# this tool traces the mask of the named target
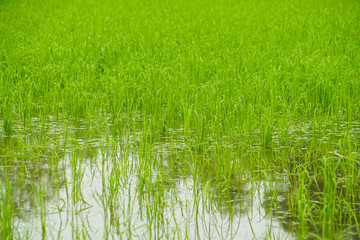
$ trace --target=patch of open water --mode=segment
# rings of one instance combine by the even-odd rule
[[[139,180],[136,174],[130,174],[119,188],[116,196],[115,205],[106,202],[111,191],[107,180],[111,178],[112,167],[108,165],[101,165],[101,152],[98,161],[93,165],[84,164],[78,168],[82,180],[74,179],[71,167],[65,167],[65,173],[68,185],[59,189],[55,196],[47,201],[44,207],[46,211],[44,218],[47,230],[47,236],[53,238],[70,239],[80,234],[84,234],[90,238],[104,238],[117,239],[128,238],[141,239],[152,238],[156,239],[171,238],[185,239],[186,235],[190,239],[254,239],[254,233],[257,238],[273,237],[283,239],[289,239],[296,238],[295,234],[287,231],[281,226],[281,222],[267,211],[264,205],[266,190],[266,182],[247,183],[244,186],[242,195],[232,200],[233,213],[229,212],[225,203],[221,206],[215,206],[207,197],[206,189],[196,189],[196,185],[191,178],[179,179],[177,183],[163,195],[163,206],[156,206],[155,199],[146,199],[140,202],[139,191]],[[42,239],[42,220],[36,210],[34,214],[17,219],[18,236],[28,236],[32,239]],[[45,176],[42,181],[49,192],[50,183]],[[80,194],[79,199],[74,199],[71,194]],[[135,159],[130,156],[128,160]],[[68,160],[65,156],[64,161]]]
[[[139,152],[132,147],[123,152],[121,145],[110,147],[108,138],[96,133],[90,140],[83,135],[80,131],[87,131],[86,128],[53,122],[44,130],[50,141],[46,145],[34,135],[41,133],[35,120],[31,134],[24,130],[18,130],[11,138],[18,139],[1,150],[2,165],[0,169],[1,180],[0,189],[5,197],[6,179],[11,182],[11,202],[15,207],[16,213],[12,221],[15,228],[15,236],[24,239],[43,239],[97,238],[120,239],[124,238],[143,239],[224,239],[293,239],[297,238],[294,228],[298,223],[288,212],[287,194],[290,190],[288,185],[279,177],[278,181],[268,182],[260,179],[244,182],[239,190],[233,191],[232,198],[224,198],[212,193],[211,182],[202,182],[195,177],[196,173],[179,174],[167,183],[163,176],[164,172],[156,169],[151,173],[140,165],[144,163]],[[277,191],[277,206],[275,210],[266,203],[270,201],[271,191]],[[74,135],[66,140],[66,133],[73,131]],[[12,159],[12,163],[5,164],[4,158]],[[59,148],[67,141],[70,143],[63,149]],[[182,142],[171,143],[183,148]],[[21,164],[25,161],[33,161],[39,164],[28,163]],[[169,167],[164,160],[164,168]],[[4,136],[1,142],[8,141]],[[159,147],[166,148],[166,143]]]

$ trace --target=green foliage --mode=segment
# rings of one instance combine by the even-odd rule
[[[311,237],[328,238],[334,234],[345,232],[344,228],[353,223],[359,229],[359,169],[358,164],[360,107],[360,5],[358,1],[311,0],[209,0],[154,0],[56,1],[0,0],[0,164],[1,170],[20,165],[21,175],[14,180],[13,174],[1,173],[0,198],[2,238],[13,237],[14,210],[9,190],[33,181],[23,176],[39,176],[28,169],[31,161],[39,165],[48,164],[51,173],[60,178],[64,177],[67,199],[61,201],[71,201],[72,213],[82,212],[86,203],[82,194],[82,183],[88,158],[83,156],[93,141],[102,144],[88,155],[94,155],[96,169],[102,166],[103,190],[98,200],[104,209],[105,232],[128,238],[135,237],[131,220],[134,200],[129,199],[122,213],[127,216],[125,233],[121,233],[119,209],[123,206],[116,200],[126,193],[138,201],[146,222],[147,238],[182,238],[183,230],[164,231],[167,219],[164,213],[168,203],[168,189],[181,179],[192,178],[194,202],[192,211],[197,212],[200,208],[201,190],[205,188],[210,199],[220,207],[237,191],[236,199],[244,204],[246,198],[241,198],[244,187],[249,182],[252,190],[260,179],[273,184],[278,175],[286,173],[286,181],[292,190],[282,191],[271,185],[271,196],[286,195],[289,214],[300,216],[292,230],[302,238]],[[41,185],[32,196],[40,201],[42,232],[43,239],[52,231],[45,226],[48,216],[45,196],[48,190]],[[72,227],[74,237],[90,237],[85,222]],[[65,153],[64,169],[71,169],[71,174],[57,174],[61,150]],[[139,184],[135,196],[129,183],[134,171]],[[279,202],[267,197],[272,206]],[[231,217],[235,216],[235,210],[229,210]],[[116,156],[120,151],[123,162]],[[131,158],[136,158],[135,163],[129,163]],[[19,183],[13,186],[9,179]],[[106,186],[105,176],[110,177]],[[160,232],[170,234],[165,237]],[[70,182],[73,189],[68,190]],[[191,232],[187,226],[184,231]]]

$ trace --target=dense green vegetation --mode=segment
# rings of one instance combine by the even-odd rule
[[[41,238],[71,236],[75,238],[92,238],[96,235],[84,226],[103,225],[103,236],[111,238],[179,238],[206,238],[211,236],[210,231],[192,236],[191,230],[181,224],[179,215],[173,214],[175,222],[166,223],[166,210],[180,206],[198,216],[203,201],[219,210],[226,206],[229,223],[237,216],[237,203],[246,212],[249,196],[244,189],[244,185],[266,190],[261,203],[273,217],[281,219],[280,224],[298,238],[358,238],[360,234],[360,34],[360,2],[355,0],[325,1],[275,0],[209,0],[176,1],[172,0],[116,0],[95,1],[68,0],[60,1],[0,0],[0,239],[33,238],[32,232],[40,231]],[[103,184],[103,189],[90,197],[103,207],[103,222],[92,224],[82,218],[77,228],[72,225],[85,207],[84,185],[94,184],[96,179]],[[50,204],[56,205],[57,213],[66,212],[73,217],[71,229],[52,229],[49,222]],[[193,189],[192,202],[189,206],[173,195],[179,185],[189,183],[184,189]],[[27,211],[34,211],[34,218],[40,216],[40,229],[22,223]],[[24,192],[35,210],[24,210],[21,196]],[[143,224],[132,226],[132,219],[143,210]],[[278,211],[281,196],[285,199],[286,211]],[[102,171],[89,170],[94,176],[85,178],[88,166]],[[239,237],[229,229],[225,239]],[[215,213],[209,212],[204,222],[210,221]],[[125,215],[123,222],[114,215]],[[64,190],[67,198],[59,197]],[[270,234],[266,238],[281,238]]]

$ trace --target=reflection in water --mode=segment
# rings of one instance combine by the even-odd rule
[[[63,168],[58,165],[62,155],[61,151],[55,151],[47,146],[36,145],[37,139],[33,139],[29,136],[25,137],[14,136],[12,137],[4,137],[0,147],[0,154],[1,158],[0,165],[0,173],[1,185],[7,188],[11,189],[9,198],[14,209],[14,213],[21,218],[25,217],[30,214],[37,214],[39,210],[39,202],[40,193],[44,201],[50,201],[56,194],[59,188],[63,187],[64,183],[62,176]]]
[[[272,219],[267,214],[261,203],[264,197],[264,190],[262,181],[255,184],[247,183],[239,187],[241,194],[238,190],[224,191],[222,196],[217,196],[210,182],[206,183],[203,187],[195,182],[193,176],[180,176],[174,180],[163,178],[160,172],[154,173],[151,181],[136,170],[136,165],[139,160],[137,155],[128,155],[129,162],[125,164],[129,175],[119,175],[113,164],[115,160],[121,165],[121,156],[103,164],[104,152],[98,151],[97,161],[90,163],[86,160],[76,168],[76,174],[71,166],[67,166],[65,170],[66,187],[58,189],[57,199],[46,202],[46,208],[48,212],[46,219],[47,232],[58,233],[65,239],[73,237],[78,232],[84,232],[88,236],[101,238],[106,235],[116,239],[133,237],[141,239],[148,238],[183,238],[187,236],[191,239],[230,239],[252,239],[255,232],[257,236],[281,236],[289,238],[293,235],[283,231],[278,221]],[[41,218],[31,217],[32,228],[39,230],[31,232],[31,238],[41,238]],[[19,220],[19,235],[28,234],[29,224],[29,219]],[[71,162],[71,153],[64,156],[64,162]],[[76,176],[82,176],[76,180]]]
[[[315,155],[317,167],[306,163],[306,151],[294,157],[289,168],[291,173],[279,173],[275,170],[272,177],[254,179],[245,170],[242,175],[223,177],[215,171],[213,162],[218,153],[212,149],[196,153],[187,149],[180,134],[174,134],[169,141],[165,139],[150,148],[141,148],[141,132],[127,137],[128,144],[121,139],[113,139],[95,132],[86,137],[87,128],[66,123],[49,125],[41,131],[29,132],[19,130],[17,135],[10,137],[3,137],[0,148],[1,162],[1,191],[10,186],[12,190],[10,198],[17,214],[14,218],[15,236],[39,239],[44,237],[66,239],[74,238],[149,239],[240,239],[266,238],[275,239],[295,239],[300,225],[298,213],[290,212],[290,205],[300,203],[288,202],[290,198],[297,199],[296,195],[301,193],[301,187],[306,188],[306,197],[319,209],[323,209],[325,196],[331,189],[337,192],[334,196],[354,194],[353,202],[359,202],[359,195],[346,191],[346,183],[332,186],[325,186],[323,177],[327,174],[326,169],[332,169],[329,163],[325,166],[321,155]],[[308,219],[306,225],[310,227],[309,231],[321,236],[324,226],[317,224],[315,213],[312,219]],[[299,177],[305,170],[310,175],[303,187],[298,181]],[[357,239],[357,231],[351,225],[346,238]],[[350,218],[349,211],[338,211],[336,219]],[[269,151],[262,155],[274,159],[274,153]],[[334,174],[341,177],[344,169],[338,169]],[[352,213],[359,214],[359,208],[355,208]],[[339,230],[343,230],[342,222],[339,222]],[[32,129],[39,129],[35,122]],[[230,159],[237,157],[230,152]],[[64,132],[72,136],[63,137]],[[145,149],[152,152],[141,152]]]
[[[333,198],[333,204],[338,205],[339,211],[333,213],[331,221],[335,221],[338,228],[334,230],[329,225],[325,225],[321,220],[324,209],[326,209],[326,204],[329,204],[329,200],[325,192],[326,192],[325,187],[323,182],[318,182],[314,185],[313,181],[310,186],[305,186],[309,188],[308,196],[306,196],[311,204],[311,214],[309,218],[304,219],[308,232],[314,233],[314,236],[330,236],[330,238],[339,239],[359,239],[359,232],[355,225],[349,225],[349,222],[356,221],[352,218],[355,216],[359,216],[360,212],[359,196],[356,196],[356,203],[352,209],[346,209],[350,206],[345,206],[343,202],[338,201],[343,192],[339,191]],[[300,193],[300,191],[293,190],[299,186],[285,185],[284,183],[280,183],[274,188],[265,192],[268,197],[265,199],[264,203],[265,209],[271,210],[271,213],[274,218],[278,219],[284,229],[290,232],[296,231],[297,229],[301,228],[299,220],[299,213],[290,212],[290,204],[302,204],[299,202],[289,202],[289,197]],[[307,202],[304,198],[303,202]]]

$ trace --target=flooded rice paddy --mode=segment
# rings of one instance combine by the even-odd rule
[[[14,133],[10,136],[2,135],[0,149],[1,158],[0,177],[2,224],[7,224],[14,238],[29,239],[82,239],[86,238],[115,239],[296,239],[304,236],[304,228],[310,240],[324,235],[327,226],[315,219],[327,203],[341,206],[338,212],[331,213],[338,223],[328,236],[340,239],[360,239],[357,220],[360,212],[359,193],[348,190],[346,180],[360,183],[359,178],[346,179],[339,168],[333,173],[343,180],[337,181],[334,189],[321,171],[319,160],[342,167],[339,162],[351,157],[342,156],[336,147],[336,139],[342,139],[344,134],[357,135],[360,129],[360,124],[349,125],[343,122],[337,124],[337,129],[319,134],[318,147],[323,143],[334,142],[334,152],[312,153],[313,162],[305,163],[308,145],[305,133],[310,133],[306,124],[288,131],[294,143],[303,140],[300,146],[284,150],[279,143],[273,147],[259,152],[257,144],[240,154],[231,146],[225,150],[210,146],[204,150],[190,146],[182,134],[182,129],[173,130],[150,144],[142,131],[130,131],[124,136],[113,136],[105,129],[93,129],[84,122],[59,121],[53,119],[45,124],[35,119],[25,127],[19,122],[14,125]],[[313,220],[293,209],[310,207]],[[226,165],[219,175],[220,164],[215,161],[236,163],[243,166]],[[354,202],[342,204],[341,199],[345,196]],[[357,161],[358,153],[353,152],[351,159]],[[228,174],[228,167],[238,169]],[[332,195],[326,195],[330,191],[337,191]],[[298,176],[307,173],[307,178]],[[274,165],[267,162],[279,162]],[[273,135],[275,144],[277,136]]]
[[[360,1],[310,0],[245,0],[197,1],[151,0],[61,1],[1,0],[0,8],[0,240],[25,239],[336,239],[360,239],[360,34]]]

